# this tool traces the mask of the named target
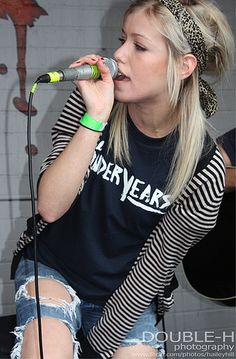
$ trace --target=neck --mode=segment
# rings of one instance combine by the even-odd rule
[[[165,137],[167,135],[176,127],[176,121],[173,120],[173,114],[170,113],[169,109],[164,108],[161,106],[157,108],[150,108],[150,106],[145,106],[138,104],[128,104],[128,110],[130,115],[135,125],[141,132],[150,137],[157,138]]]

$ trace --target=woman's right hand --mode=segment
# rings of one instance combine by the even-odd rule
[[[93,65],[97,65],[98,68],[101,74],[101,78],[94,80],[84,80],[74,81],[75,85],[79,90],[82,96],[85,103],[87,113],[96,120],[106,122],[108,121],[113,105],[114,101],[114,85],[112,77],[110,71],[106,65],[104,65],[104,61],[101,56],[92,54],[82,57],[76,61],[71,64],[70,67],[76,67],[81,66],[85,64]]]

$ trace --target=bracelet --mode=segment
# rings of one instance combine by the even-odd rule
[[[104,129],[107,123],[101,122],[103,121],[98,121],[89,116],[86,112],[81,119],[79,121],[81,125],[93,131],[98,132],[102,132]]]

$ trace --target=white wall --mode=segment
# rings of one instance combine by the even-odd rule
[[[0,18],[0,63],[6,64],[8,68],[8,73],[0,76],[0,316],[15,313],[13,284],[9,278],[10,264],[13,250],[20,233],[25,227],[25,219],[30,216],[31,210],[29,199],[29,190],[27,172],[27,157],[24,148],[26,144],[26,116],[18,111],[11,102],[15,96],[19,96],[19,86],[16,68],[17,55],[16,50],[16,39],[13,24],[10,19],[6,20]],[[35,22],[33,27],[27,27],[27,51],[26,55],[27,71],[27,97],[33,82],[39,74],[55,69],[67,67],[73,60],[87,53],[97,53],[107,56],[112,56],[113,51],[118,45],[119,27],[121,14],[128,1],[110,0],[52,0],[39,0],[38,4],[47,11],[48,16],[42,16]],[[176,290],[176,302],[174,308],[166,317],[166,330],[175,332],[187,330],[203,332],[207,330],[217,331],[221,334],[224,329],[230,330],[234,329],[234,308],[223,307],[200,297],[190,289],[179,266],[178,277],[180,281],[180,288]],[[38,111],[37,115],[32,118],[32,142],[38,147],[39,153],[33,159],[33,164],[36,181],[40,163],[50,149],[50,130],[72,88],[70,83],[57,85],[40,85],[34,97],[34,105]],[[229,73],[228,79],[218,87],[217,91],[219,98],[220,110],[210,122],[216,127],[218,135],[235,126],[235,69]],[[235,33],[235,0],[217,0],[219,4],[227,16]]]
[[[27,156],[25,151],[26,139],[26,116],[17,110],[13,104],[13,98],[19,95],[19,85],[16,67],[17,58],[15,30],[12,21],[0,18],[0,64],[6,64],[8,69],[7,74],[0,74],[0,316],[14,312],[14,291],[13,284],[9,277],[10,264],[13,250],[20,233],[25,227],[25,219],[31,215],[30,197],[28,180]],[[27,27],[27,51],[26,55],[27,73],[27,98],[33,83],[39,75],[48,71],[67,67],[74,60],[84,54],[93,53],[98,53],[104,56],[111,56],[114,48],[118,45],[118,36],[119,21],[124,8],[124,2],[117,0],[72,0],[68,1],[58,0],[42,0],[37,2],[49,15],[43,16],[36,20],[33,27]],[[51,127],[56,120],[67,98],[74,86],[70,83],[65,83],[58,85],[40,85],[34,96],[33,103],[38,112],[36,116],[32,117],[32,143],[37,146],[39,153],[32,159],[36,183],[40,163],[50,150],[51,143],[50,134]]]

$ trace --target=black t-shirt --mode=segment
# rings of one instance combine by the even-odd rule
[[[80,298],[95,303],[104,304],[117,287],[123,282],[132,266],[148,236],[170,205],[169,196],[164,193],[167,179],[177,140],[177,134],[173,133],[163,138],[156,139],[145,136],[134,125],[130,118],[128,124],[129,147],[132,165],[122,165],[114,162],[112,154],[107,152],[107,146],[109,127],[105,130],[98,143],[91,164],[91,173],[81,193],[76,199],[70,209],[57,221],[48,225],[39,237],[38,244],[38,255],[39,261],[58,270],[75,290]],[[31,244],[27,249],[27,256],[33,260],[33,250]]]

